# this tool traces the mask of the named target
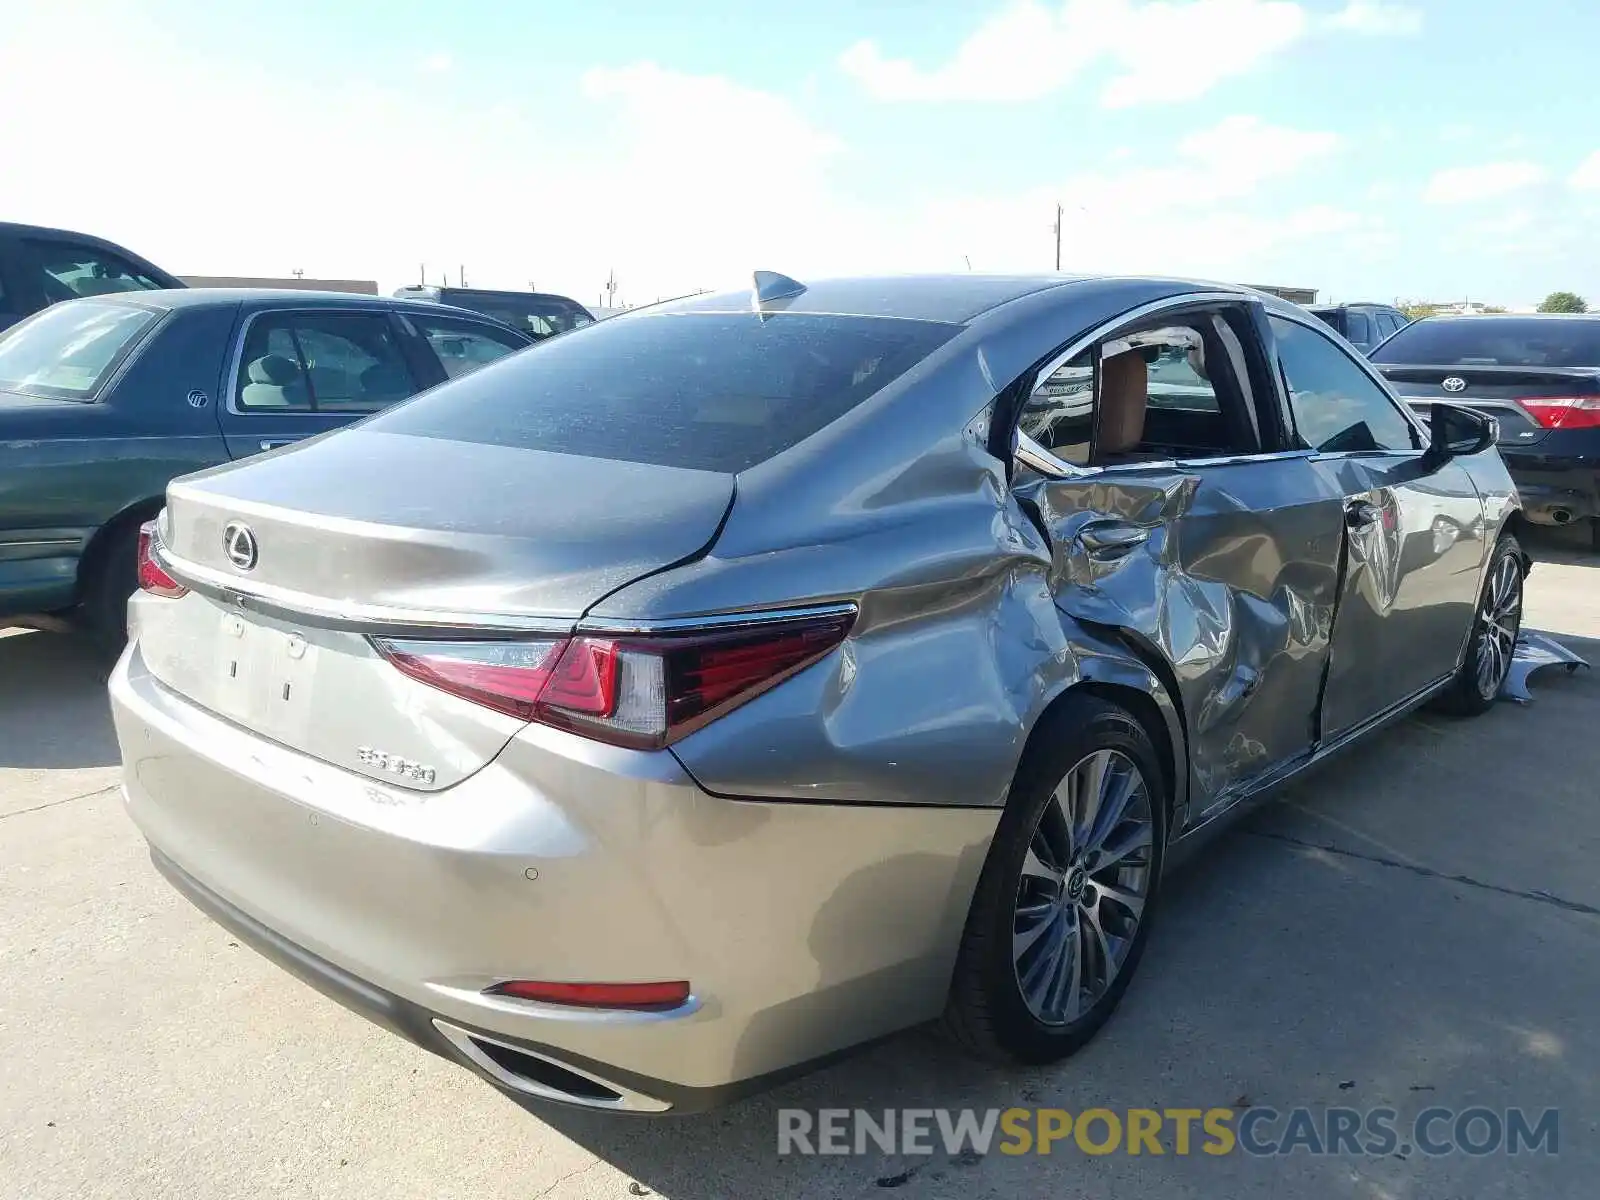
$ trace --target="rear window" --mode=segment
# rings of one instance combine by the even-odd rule
[[[1373,355],[1373,361],[1382,364],[1415,364],[1458,366],[1600,367],[1600,320],[1589,318],[1526,318],[1471,317],[1454,320],[1423,320],[1402,328]]]
[[[580,305],[554,297],[531,295],[527,298],[444,290],[439,295],[439,302],[479,312],[500,321],[536,340],[540,340],[590,324],[594,320]]]
[[[0,389],[47,398],[87,401],[93,398],[142,333],[157,319],[157,314],[144,308],[117,304],[82,302],[53,306],[0,334]]]
[[[711,471],[739,472],[782,452],[845,414],[959,332],[958,325],[877,317],[749,314],[638,315],[603,322],[528,350],[431,391],[365,424],[367,429]]]

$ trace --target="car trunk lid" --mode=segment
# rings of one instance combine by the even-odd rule
[[[1534,418],[1523,402],[1540,398],[1600,395],[1600,373],[1592,369],[1515,366],[1376,364],[1398,394],[1424,418],[1435,400],[1477,409],[1499,420],[1501,447],[1515,448],[1535,445],[1551,431]]]
[[[702,552],[713,541],[734,496],[732,475],[356,429],[173,482],[161,531],[161,562],[195,592],[178,601],[143,601],[137,626],[141,653],[156,679],[200,705],[272,740],[406,789],[433,790],[458,782],[492,759],[523,722],[405,678],[367,640],[372,633],[429,630],[436,636],[545,642],[562,638],[586,609],[618,587]]]

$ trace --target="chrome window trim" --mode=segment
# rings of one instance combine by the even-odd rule
[[[1421,439],[1421,449],[1425,451],[1431,443],[1430,432],[1392,388],[1388,381],[1364,355],[1346,356],[1377,385],[1382,394],[1388,398],[1391,404],[1418,433]],[[1320,322],[1312,315],[1303,320],[1299,315],[1273,310],[1266,315],[1300,326],[1322,338],[1343,354],[1343,349],[1327,335],[1331,332],[1325,324],[1319,329]],[[1287,372],[1283,370],[1279,350],[1274,344],[1274,357],[1283,376],[1289,404],[1293,416],[1292,390],[1288,388]],[[1405,451],[1381,451],[1360,453],[1409,453],[1409,449]]]
[[[1091,477],[1107,470],[1146,469],[1175,466],[1177,460],[1112,466],[1079,466],[1060,459],[1021,430],[1020,422],[1027,405],[1038,395],[1041,384],[1073,358],[1129,325],[1170,312],[1216,304],[1261,305],[1260,299],[1246,293],[1226,291],[1187,292],[1145,303],[1103,322],[1075,340],[1036,371],[1029,387],[1028,396],[1013,417],[1013,456],[1043,474],[1065,477]]]
[[[383,320],[404,314],[405,310],[377,305],[353,305],[305,306],[292,305],[259,309],[247,315],[237,334],[231,356],[225,398],[226,409],[230,415],[239,417],[282,416],[334,417],[354,420],[384,410],[376,409],[371,412],[325,412],[311,408],[257,409],[240,408],[237,401],[244,348],[253,324],[262,317],[290,314],[376,316]],[[405,358],[405,351],[399,350],[408,375],[412,375],[411,363]],[[423,387],[413,377],[413,383],[419,385],[412,395],[418,394]]]

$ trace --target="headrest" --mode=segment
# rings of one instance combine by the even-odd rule
[[[300,369],[296,362],[282,355],[269,354],[250,362],[248,369],[248,377],[251,383],[268,384],[283,387],[297,382],[300,377]]]

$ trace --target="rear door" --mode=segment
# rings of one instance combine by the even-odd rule
[[[1374,374],[1312,322],[1274,315],[1270,322],[1300,444],[1315,453],[1309,464],[1343,499],[1348,541],[1323,710],[1323,737],[1336,738],[1402,702],[1455,669],[1474,615],[1486,548],[1483,507],[1468,472],[1456,461],[1432,468],[1422,457],[1427,439]]]
[[[346,309],[320,308],[259,310],[248,315],[238,336],[225,404],[218,411],[229,454],[237,459],[328,432],[408,398],[434,379],[421,379],[402,348],[403,331],[390,311],[376,308]]]
[[[1195,792],[1189,821],[1202,820],[1275,771],[1309,754],[1316,743],[1318,701],[1338,596],[1344,497],[1326,476],[1311,467],[1309,453],[1288,448],[1279,395],[1260,331],[1265,325],[1257,304],[1234,301],[1196,308],[1179,306],[1105,333],[1091,350],[1044,371],[1020,417],[1020,432],[1077,471],[1065,479],[1043,478],[1020,467],[1015,494],[1038,515],[1054,549],[1056,603],[1089,625],[1130,630],[1174,665],[1190,729]],[[1131,372],[1147,399],[1143,435],[1130,452],[1107,454],[1107,377],[1127,381],[1126,368],[1103,369],[1123,345],[1144,338],[1151,323],[1196,331],[1203,340],[1201,355],[1154,354],[1145,373]],[[1185,373],[1181,421],[1172,420],[1175,380]]]
[[[29,286],[27,274],[22,268],[20,248],[14,238],[0,231],[0,332],[43,305],[42,298],[37,296],[37,289]]]

